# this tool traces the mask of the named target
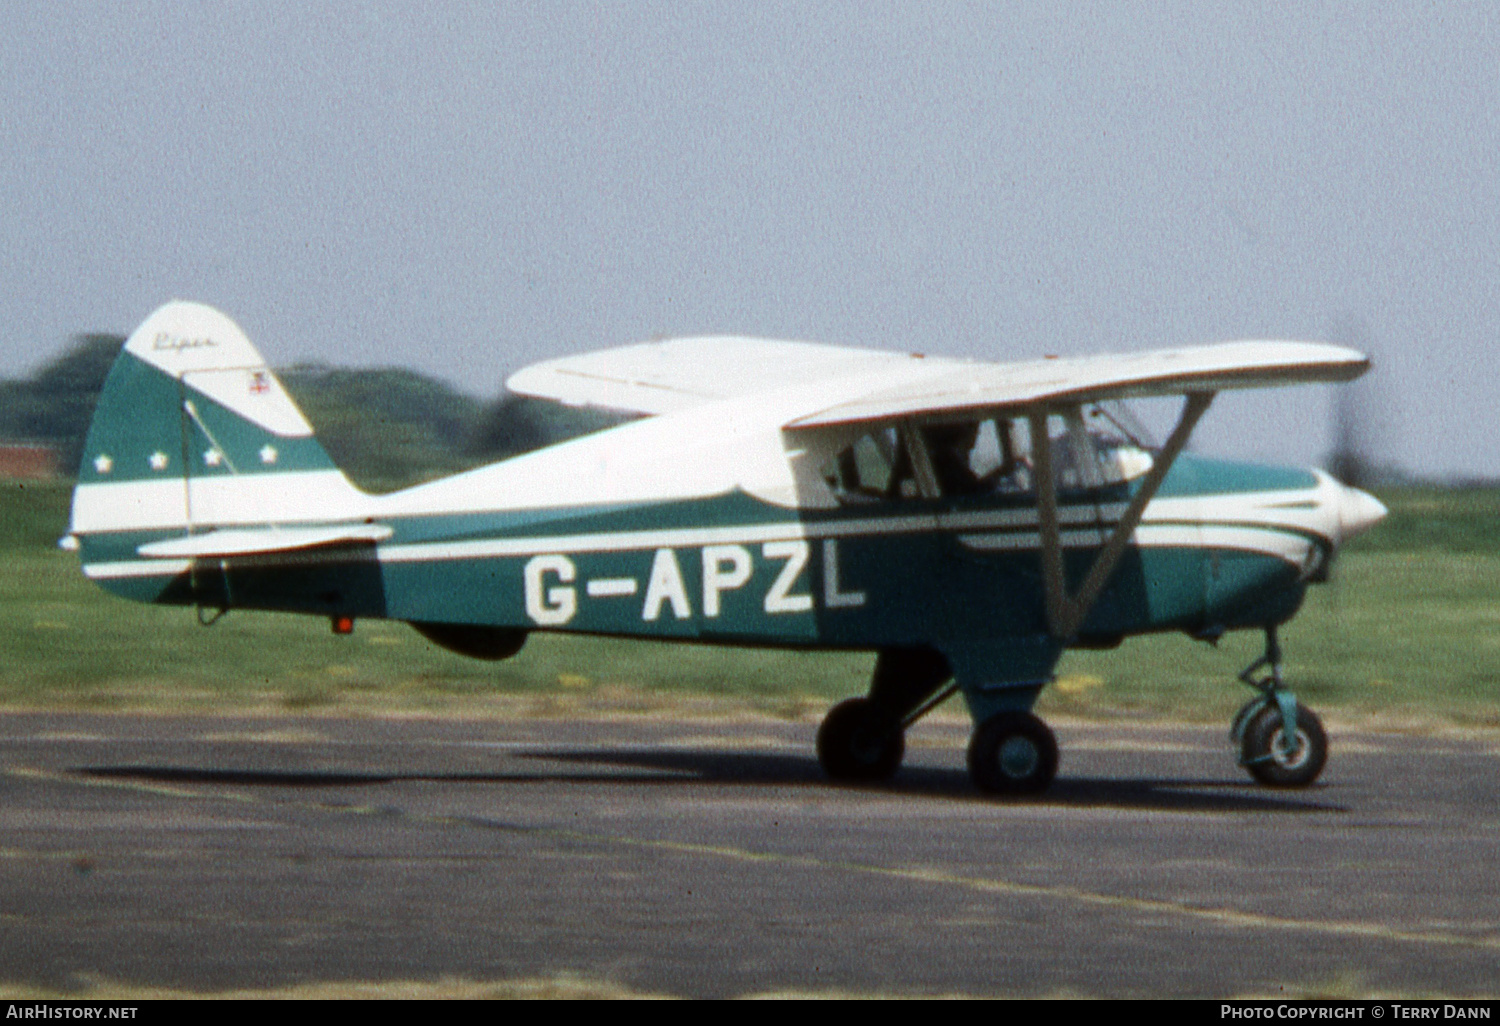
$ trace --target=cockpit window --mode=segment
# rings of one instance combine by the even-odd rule
[[[1054,470],[1059,492],[1079,491],[1121,483],[1145,474],[1153,464],[1153,458],[1138,434],[1125,427],[1126,419],[1100,405],[1069,410],[1049,417],[1048,432],[1051,440]]]
[[[1132,480],[1149,472],[1154,464],[1152,453],[1157,447],[1150,439],[1146,429],[1123,403],[1117,401],[1086,406],[1081,412],[1101,484],[1108,485]]]
[[[854,503],[929,497],[1033,495],[1036,487],[1030,419],[1026,417],[992,417],[877,429],[861,436],[821,468],[824,479],[839,502]],[[1126,414],[1100,406],[1074,408],[1048,416],[1047,430],[1059,493],[1086,491],[1134,479],[1150,470],[1153,460],[1143,433]]]
[[[840,502],[870,502],[884,499],[913,498],[921,494],[914,475],[912,460],[901,433],[894,428],[885,428],[862,435],[854,443],[843,450],[822,469],[823,477]]]
[[[925,427],[922,432],[939,490],[945,496],[996,493],[1026,493],[1033,489],[1030,455],[1029,425],[1025,420],[988,419]]]

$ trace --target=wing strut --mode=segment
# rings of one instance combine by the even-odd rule
[[[1145,511],[1216,392],[1188,392],[1179,421],[1131,500],[1074,596],[1067,595],[1060,534],[1056,485],[1047,423],[1049,410],[1040,407],[1028,415],[1037,483],[1045,602],[1048,625],[1053,636],[1064,641],[1072,640],[1116,567]]]

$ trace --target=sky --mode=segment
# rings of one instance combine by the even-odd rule
[[[230,313],[273,364],[408,365],[485,397],[527,362],[663,336],[730,332],[1006,361],[1263,337],[1347,341],[1370,349],[1377,365],[1352,396],[1377,459],[1427,476],[1500,476],[1500,46],[1500,15],[1488,4],[910,3],[151,3],[6,0],[0,21],[0,376],[29,374],[83,331],[128,332],[166,299],[196,299]],[[1196,434],[1197,450],[1247,458],[1319,464],[1332,446],[1332,390],[1317,387],[1222,396]]]

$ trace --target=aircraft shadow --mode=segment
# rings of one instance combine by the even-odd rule
[[[703,783],[753,785],[808,785],[898,795],[914,795],[970,801],[980,797],[965,770],[907,765],[889,782],[831,784],[814,759],[799,755],[685,750],[645,751],[634,749],[618,751],[599,750],[524,754],[531,758],[675,771],[682,775],[669,779]],[[1315,799],[1318,788],[1300,792],[1274,792],[1246,780],[1170,778],[1096,778],[1059,776],[1043,796],[1027,799],[995,799],[1001,803],[1055,806],[1100,806],[1167,811],[1208,812],[1345,812],[1347,807]]]
[[[134,780],[153,783],[216,784],[246,786],[320,787],[376,786],[407,782],[490,784],[573,780],[592,783],[638,783],[663,779],[659,772],[626,777],[616,773],[578,774],[497,772],[493,773],[392,773],[339,770],[276,770],[178,766],[122,765],[74,767],[71,772],[93,777]]]
[[[979,798],[965,770],[907,765],[888,782],[831,785],[813,757],[797,754],[703,750],[646,750],[631,748],[521,752],[519,758],[569,765],[571,769],[477,773],[444,773],[250,769],[180,766],[125,765],[80,767],[74,771],[96,777],[163,783],[320,788],[383,785],[407,782],[470,784],[507,784],[537,782],[672,786],[705,785],[812,787],[967,801]],[[1216,813],[1235,812],[1327,813],[1348,811],[1346,807],[1321,800],[1318,788],[1297,792],[1274,792],[1247,781],[1191,778],[1112,778],[1059,776],[1044,795],[1026,800],[996,799],[1000,803],[1060,807],[1105,807],[1137,810]],[[598,772],[579,772],[582,767],[600,768]]]

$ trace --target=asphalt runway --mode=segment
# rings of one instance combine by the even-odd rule
[[[1319,787],[1283,793],[1258,788],[1233,764],[1222,728],[1060,724],[1060,778],[1043,800],[1015,804],[980,799],[962,770],[966,728],[956,721],[918,726],[903,771],[886,787],[837,787],[824,782],[811,750],[815,724],[770,722],[373,720],[286,716],[258,718],[11,714],[0,716],[0,984],[65,989],[153,985],[200,992],[279,988],[316,982],[581,980],[644,993],[705,997],[783,993],[1185,996],[1367,994],[1478,996],[1500,992],[1500,735],[1410,737],[1331,730],[1333,755]]]

